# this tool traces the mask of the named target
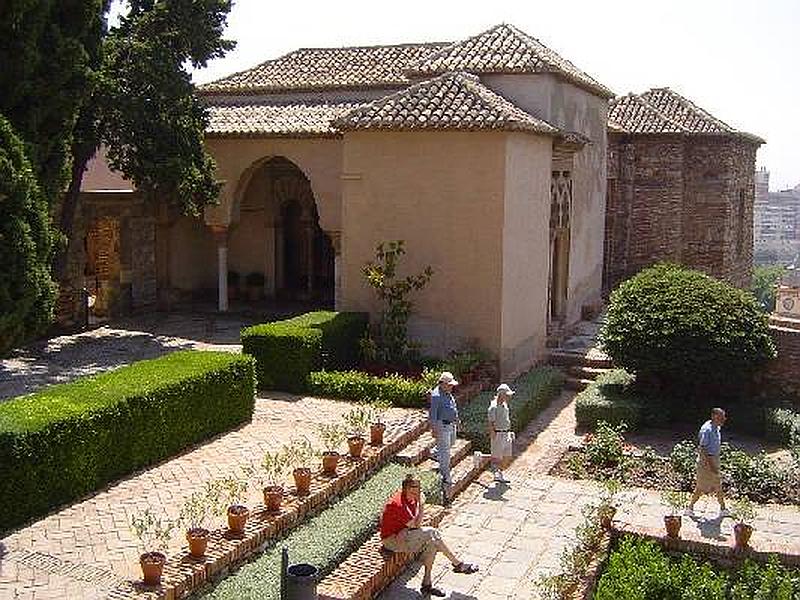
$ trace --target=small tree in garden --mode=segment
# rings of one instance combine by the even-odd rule
[[[768,330],[767,316],[751,294],[694,270],[671,264],[660,264],[644,270],[624,283],[612,293],[605,324],[601,332],[601,341],[614,363],[637,375],[637,384],[653,394],[714,401],[720,393],[741,393],[755,371],[775,356],[775,348]]]
[[[414,304],[408,299],[412,291],[419,291],[428,284],[434,272],[429,265],[419,274],[399,278],[397,271],[400,257],[406,253],[403,239],[379,244],[376,249],[376,260],[365,264],[362,271],[367,282],[375,291],[383,306],[374,347],[378,359],[389,364],[404,364],[414,357],[416,350],[408,340],[407,326]],[[370,347],[369,339],[363,346]]]
[[[131,530],[139,542],[143,553],[164,552],[167,548],[176,525],[173,521],[157,517],[150,509],[145,509],[144,511],[132,517],[130,522]]]

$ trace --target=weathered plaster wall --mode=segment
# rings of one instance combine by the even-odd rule
[[[573,181],[573,205],[571,225],[570,262],[567,319],[568,324],[580,320],[582,307],[599,304],[601,297],[603,266],[604,222],[605,218],[607,149],[607,101],[548,74],[533,75],[491,75],[482,77],[482,81],[489,87],[528,112],[563,130],[582,134],[592,141],[573,157],[572,177]]]
[[[194,294],[205,291],[212,293],[217,287],[217,262],[216,249],[213,237],[209,229],[201,219],[191,217],[181,216],[174,221],[168,229],[169,241],[169,253],[168,257],[169,273],[169,286],[183,295]]]
[[[502,375],[515,374],[544,358],[547,333],[547,296],[549,237],[550,193],[552,146],[550,138],[519,133],[508,134],[506,148],[504,216],[502,236],[503,244],[501,354],[500,358]]]
[[[475,338],[486,348],[499,354],[501,346],[502,275],[506,133],[431,132],[355,132],[346,134],[344,147],[341,275],[341,291],[336,308],[347,310],[366,310],[375,315],[378,308],[373,291],[363,280],[361,269],[365,262],[373,260],[378,242],[405,239],[408,254],[402,258],[401,275],[420,272],[427,264],[432,266],[434,274],[430,284],[412,297],[416,305],[411,331],[430,351],[441,352],[468,338]]]

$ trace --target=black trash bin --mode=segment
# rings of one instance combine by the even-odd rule
[[[319,573],[318,569],[314,565],[300,563],[289,566],[286,572],[285,591],[285,600],[318,600],[317,586]]]

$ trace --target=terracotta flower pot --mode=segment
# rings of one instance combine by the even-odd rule
[[[247,507],[240,505],[231,505],[228,509],[227,513],[229,532],[236,534],[242,534],[249,516],[249,510]]]
[[[263,488],[263,492],[265,507],[268,512],[280,512],[284,491],[283,486],[277,485],[273,485],[271,486],[267,486]]]
[[[370,431],[370,444],[374,446],[383,446],[383,439],[386,426],[384,423],[379,422],[371,424]]]
[[[340,458],[340,453],[331,451],[327,451],[323,453],[322,460],[323,470],[323,474],[328,475],[335,476]]]
[[[363,436],[349,436],[347,442],[348,440],[349,452],[352,458],[360,458],[365,444],[365,440]]]
[[[302,468],[298,468],[293,471],[293,475],[295,482],[297,496],[301,496],[308,495],[310,491],[311,477],[311,469],[303,467]]]
[[[140,555],[140,563],[143,575],[143,581],[145,585],[152,586],[156,586],[160,585],[164,566],[166,561],[166,556],[160,552],[149,552]]]
[[[734,525],[735,543],[735,548],[742,549],[748,547],[750,538],[751,538],[753,530],[752,526],[741,522]]]
[[[600,515],[600,524],[603,529],[607,530],[611,529],[611,524],[614,517],[617,509],[615,507],[611,507],[605,514]]]
[[[664,521],[667,534],[667,538],[668,537],[676,539],[679,538],[679,533],[681,528],[682,520],[680,516],[676,515],[664,515]]]
[[[194,558],[202,558],[205,554],[207,547],[209,535],[209,531],[204,528],[195,528],[187,530],[186,534],[186,538],[188,542],[190,555]]]

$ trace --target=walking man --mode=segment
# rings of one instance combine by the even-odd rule
[[[515,393],[507,384],[502,384],[496,389],[496,394],[489,406],[487,413],[488,429],[491,448],[491,458],[495,481],[506,484],[510,482],[503,476],[503,469],[507,467],[512,457],[512,450],[514,434],[511,430],[510,413],[508,402]]]
[[[700,429],[698,437],[699,441],[697,464],[697,473],[695,489],[685,512],[686,516],[693,516],[695,504],[701,495],[713,493],[717,495],[720,509],[719,518],[723,518],[731,515],[726,507],[721,482],[720,462],[721,436],[720,428],[724,425],[726,418],[725,410],[715,407],[711,412],[711,419],[705,422]]]
[[[437,552],[443,553],[453,565],[453,571],[457,573],[471,574],[479,571],[477,566],[458,559],[443,541],[440,532],[435,527],[423,527],[424,511],[424,497],[421,491],[420,481],[408,474],[403,481],[401,490],[391,497],[384,508],[380,522],[380,533],[383,547],[390,551],[402,553],[415,553],[421,551],[424,570],[421,592],[424,596],[446,597],[445,592],[432,586],[432,569]]]
[[[436,453],[446,497],[449,488],[452,484],[450,469],[451,447],[455,443],[458,414],[457,404],[452,393],[453,388],[458,384],[452,373],[446,371],[441,374],[437,385],[431,392],[431,400],[429,414],[430,427],[436,441]]]

